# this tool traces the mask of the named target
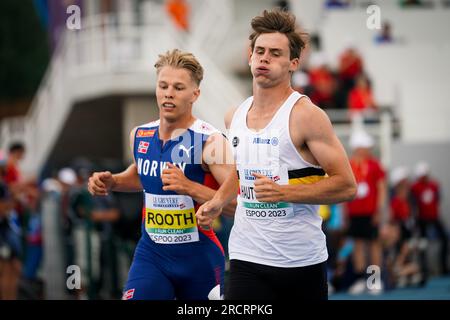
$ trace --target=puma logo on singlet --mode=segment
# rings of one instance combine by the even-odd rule
[[[183,145],[181,145],[180,144],[179,149],[185,152],[189,159],[190,157],[190,152],[189,154],[190,150],[195,146],[191,146],[189,149],[185,149],[187,148]]]

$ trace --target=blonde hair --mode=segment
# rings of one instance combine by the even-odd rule
[[[157,70],[157,75],[164,66],[170,66],[176,68],[181,68],[190,71],[191,77],[198,86],[203,78],[203,69],[199,62],[193,54],[188,52],[184,52],[178,49],[173,49],[172,51],[168,51],[164,54],[160,54],[158,59],[154,66]]]

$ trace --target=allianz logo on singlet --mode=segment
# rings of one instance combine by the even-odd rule
[[[137,165],[137,170],[139,175],[141,175],[153,177],[158,177],[162,175],[163,170],[167,168],[169,163],[165,161],[145,160],[141,158],[138,158]],[[172,163],[175,165],[180,168],[183,172],[184,174],[186,166],[186,163]]]
[[[277,146],[278,144],[278,139],[277,137],[267,138],[254,137],[253,140],[253,144],[264,144],[268,145],[270,144],[274,146]]]
[[[255,129],[249,128],[251,130],[245,129],[237,129],[230,131],[228,136],[231,141],[237,165],[238,164],[257,164],[276,163],[280,161],[280,153],[283,146],[280,142],[283,137],[284,137],[282,133],[279,129],[263,130],[263,131]]]

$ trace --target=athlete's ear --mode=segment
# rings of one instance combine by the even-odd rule
[[[194,89],[193,94],[193,98],[191,102],[193,103],[197,100],[200,95],[200,88],[196,87],[198,88]]]
[[[250,46],[249,45],[247,52],[248,65],[251,66],[252,50]]]
[[[291,72],[295,72],[299,67],[299,58],[295,58],[291,60],[289,70]]]

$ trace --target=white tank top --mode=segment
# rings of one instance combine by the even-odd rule
[[[254,132],[247,127],[247,113],[253,102],[253,97],[248,98],[236,110],[232,120],[229,132],[229,139],[232,143],[239,177],[240,190],[233,227],[229,239],[229,251],[230,259],[237,259],[277,267],[301,267],[324,262],[328,257],[325,238],[321,228],[322,220],[318,213],[318,205],[312,205],[281,202],[277,203],[266,203],[257,201],[253,192],[254,180],[251,172],[256,172],[270,177],[279,184],[302,184],[315,182],[326,177],[325,173],[321,167],[313,165],[305,161],[296,149],[290,137],[289,128],[289,120],[291,111],[295,103],[304,96],[295,91],[283,104],[266,127],[258,132]]]

